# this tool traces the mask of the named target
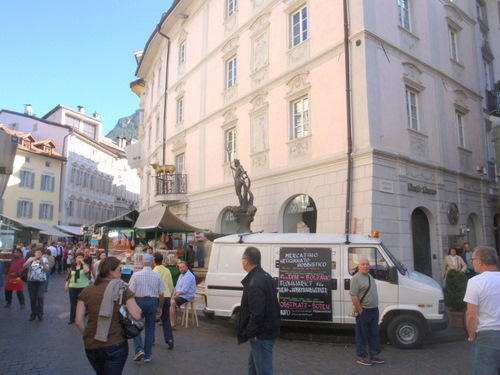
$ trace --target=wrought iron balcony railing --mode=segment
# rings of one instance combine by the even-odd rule
[[[500,117],[500,90],[490,90],[492,91],[487,91],[487,108],[490,115],[494,115]]]
[[[166,174],[168,175],[155,176],[155,195],[176,194],[187,194],[187,175],[183,174]]]

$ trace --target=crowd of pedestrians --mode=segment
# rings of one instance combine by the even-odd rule
[[[4,270],[0,261],[0,279],[0,288],[5,287],[5,309],[12,306],[15,291],[20,309],[25,309],[24,282],[20,279],[24,270],[28,270],[26,282],[29,294],[31,311],[29,321],[44,320],[44,294],[47,290],[49,275],[66,274],[64,291],[68,292],[70,316],[68,324],[75,323],[83,338],[86,356],[97,374],[122,374],[128,355],[128,344],[122,333],[119,310],[123,302],[135,320],[143,319],[145,327],[143,334],[134,338],[134,361],[151,362],[156,323],[161,322],[165,343],[170,351],[174,348],[175,314],[179,307],[194,300],[196,291],[196,279],[191,271],[193,252],[187,261],[179,264],[180,275],[174,288],[171,272],[163,264],[163,255],[150,249],[143,255],[143,268],[132,275],[129,284],[122,281],[122,266],[119,259],[99,254],[97,263],[91,256],[90,248],[81,243],[75,245],[59,242],[28,246],[21,244],[12,250],[12,259]],[[495,248],[479,247],[474,250],[466,243],[465,251],[459,256],[456,248],[450,248],[443,267],[443,279],[451,268],[465,273],[469,280],[464,300],[468,305],[466,322],[473,353],[473,374],[500,374],[500,282],[499,261]],[[248,374],[273,374],[273,349],[280,332],[280,313],[275,285],[271,276],[260,266],[261,256],[259,249],[249,246],[242,255],[242,268],[249,274],[242,280],[243,290],[237,334],[238,344],[249,342]],[[361,259],[351,282],[350,295],[354,306],[358,313],[356,319],[356,351],[357,363],[367,366],[386,363],[381,356],[377,284],[370,274],[371,267],[369,259]]]

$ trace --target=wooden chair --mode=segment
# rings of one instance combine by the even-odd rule
[[[182,318],[181,325],[182,326],[188,327],[189,311],[190,309],[191,313],[191,318],[193,325],[196,323],[196,326],[199,327],[199,324],[196,312],[195,305],[195,301],[190,301],[192,302],[186,302],[184,305],[184,309],[182,314]]]

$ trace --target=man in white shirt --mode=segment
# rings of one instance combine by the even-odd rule
[[[56,245],[55,247],[55,242],[52,242],[50,246],[47,247],[48,250],[50,250],[52,258],[53,256],[55,260],[56,259],[58,252]],[[50,275],[55,274],[56,268],[56,264],[58,263],[55,263],[53,267],[49,270],[48,274]]]
[[[472,259],[475,271],[479,275],[469,279],[464,300],[467,304],[466,322],[469,339],[473,344],[472,353],[473,354],[472,365],[474,375],[485,375],[489,374],[494,375],[500,372],[500,302],[500,272],[498,272],[498,256],[494,248],[484,246],[476,248],[473,254]]]
[[[129,289],[134,292],[136,301],[140,308],[145,319],[145,338],[144,345],[140,334],[133,339],[134,343],[135,356],[134,361],[139,361],[144,358],[144,362],[148,364],[151,360],[155,331],[155,320],[160,318],[164,301],[164,293],[166,289],[164,282],[160,275],[153,271],[152,267],[154,259],[152,255],[144,253],[143,260],[144,269],[140,271],[134,272],[130,280]]]

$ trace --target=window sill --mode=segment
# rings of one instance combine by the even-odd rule
[[[420,39],[419,37],[410,30],[407,29],[400,25],[398,25],[399,30],[404,33],[408,35],[417,41],[421,40]]]
[[[465,69],[465,66],[463,65],[458,61],[450,57],[450,60],[454,66],[462,69]]]
[[[287,141],[288,146],[289,145],[295,143],[300,142],[307,139],[312,137],[312,135],[310,131],[307,135],[296,137],[298,138],[291,139]]]
[[[412,134],[416,135],[420,137],[423,137],[428,138],[428,135],[427,135],[420,130],[416,130],[411,128],[409,128],[407,129],[410,134]]]

